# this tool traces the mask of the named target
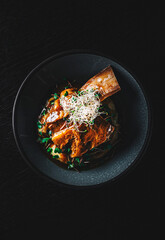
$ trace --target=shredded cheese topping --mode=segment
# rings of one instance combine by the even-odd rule
[[[94,119],[101,114],[99,111],[101,104],[97,90],[92,89],[88,89],[85,91],[78,91],[77,93],[75,92],[70,98],[63,96],[61,97],[60,102],[60,103],[64,110],[64,112],[68,112],[69,114],[69,122],[71,122],[78,130],[78,126],[79,126],[84,123],[84,124],[88,124],[89,126],[94,124]]]

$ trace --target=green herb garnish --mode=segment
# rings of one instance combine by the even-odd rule
[[[43,123],[43,124],[38,121],[37,124],[38,128],[41,129],[43,125],[47,124],[45,123]]]
[[[58,98],[58,94],[56,93],[54,93],[54,97],[56,101]]]
[[[69,147],[67,150],[68,154],[71,150]]]
[[[93,124],[94,124],[94,120],[93,120],[88,123]]]
[[[102,95],[100,93],[96,93],[95,96],[97,98],[98,98]]]
[[[52,148],[49,147],[47,150],[47,152],[51,152],[50,153],[52,152]]]
[[[74,168],[74,163],[68,162],[68,169],[70,169]]]
[[[41,143],[46,143],[47,145],[47,142],[51,139],[49,138],[43,138],[42,140],[41,138]]]
[[[46,113],[46,110],[44,109],[42,112],[43,117]]]
[[[75,159],[76,162],[80,163],[80,160],[77,156]]]
[[[59,155],[54,155],[53,158],[59,158]]]
[[[50,102],[52,106],[54,104],[54,100],[53,100]]]
[[[77,100],[78,99],[73,96],[72,99],[73,101],[72,102]]]
[[[37,125],[40,130],[42,127],[42,125],[38,120]]]
[[[68,89],[69,87],[70,86],[66,86],[65,89]]]
[[[68,91],[67,90],[64,94],[64,96],[67,96],[68,95]]]
[[[82,93],[82,91],[78,91],[78,95],[79,97]]]
[[[61,153],[63,151],[59,148],[55,148],[54,153]]]

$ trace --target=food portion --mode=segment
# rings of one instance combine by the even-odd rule
[[[109,66],[90,79],[79,89],[72,86],[67,87],[59,93],[54,93],[51,98],[47,101],[46,105],[42,111],[37,122],[38,128],[39,141],[44,147],[51,158],[59,161],[65,164],[70,169],[75,169],[79,170],[85,166],[93,164],[97,158],[103,157],[113,146],[117,142],[119,126],[118,121],[118,115],[114,104],[109,97],[120,90],[120,87],[111,66]]]

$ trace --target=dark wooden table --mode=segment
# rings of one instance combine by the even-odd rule
[[[120,3],[109,1],[59,1],[58,5],[43,1],[38,2],[8,1],[0,1],[0,239],[10,239],[15,236],[24,239],[32,239],[33,235],[37,239],[42,236],[46,239],[64,239],[69,236],[73,239],[140,239],[148,239],[152,236],[158,237],[163,231],[161,218],[164,214],[163,207],[165,206],[163,197],[165,177],[163,165],[164,157],[163,153],[164,139],[162,131],[164,130],[163,107],[164,100],[163,77],[164,68],[162,60],[163,56],[163,23],[164,7],[156,3],[147,5],[140,1],[132,1]],[[19,153],[14,140],[11,120],[13,103],[20,85],[28,73],[38,64],[45,59],[58,52],[73,49],[93,49],[109,55],[118,60],[126,66],[138,77],[146,91],[152,107],[154,122],[150,144],[144,156],[135,169],[113,184],[107,184],[102,187],[94,189],[78,190],[58,186],[36,174],[24,161]],[[49,237],[53,234],[53,238]]]

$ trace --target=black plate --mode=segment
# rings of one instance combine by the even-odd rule
[[[116,62],[105,56],[95,53],[76,51],[70,51],[56,55],[44,61],[31,71],[22,84],[17,94],[13,109],[13,129],[16,142],[19,149],[24,159],[35,169],[57,182],[74,186],[95,186],[110,181],[115,180],[133,166],[136,161],[142,156],[149,140],[150,126],[150,112],[148,102],[142,88],[132,75],[126,69]],[[54,90],[56,83],[61,84],[65,82],[65,78],[78,81],[82,85],[90,78],[110,64],[112,66],[122,90],[113,96],[113,99],[117,107],[121,119],[123,140],[118,150],[114,155],[112,159],[101,165],[95,168],[79,173],[75,171],[71,171],[62,168],[53,163],[41,150],[40,146],[36,141],[36,124],[37,118],[46,100]]]

